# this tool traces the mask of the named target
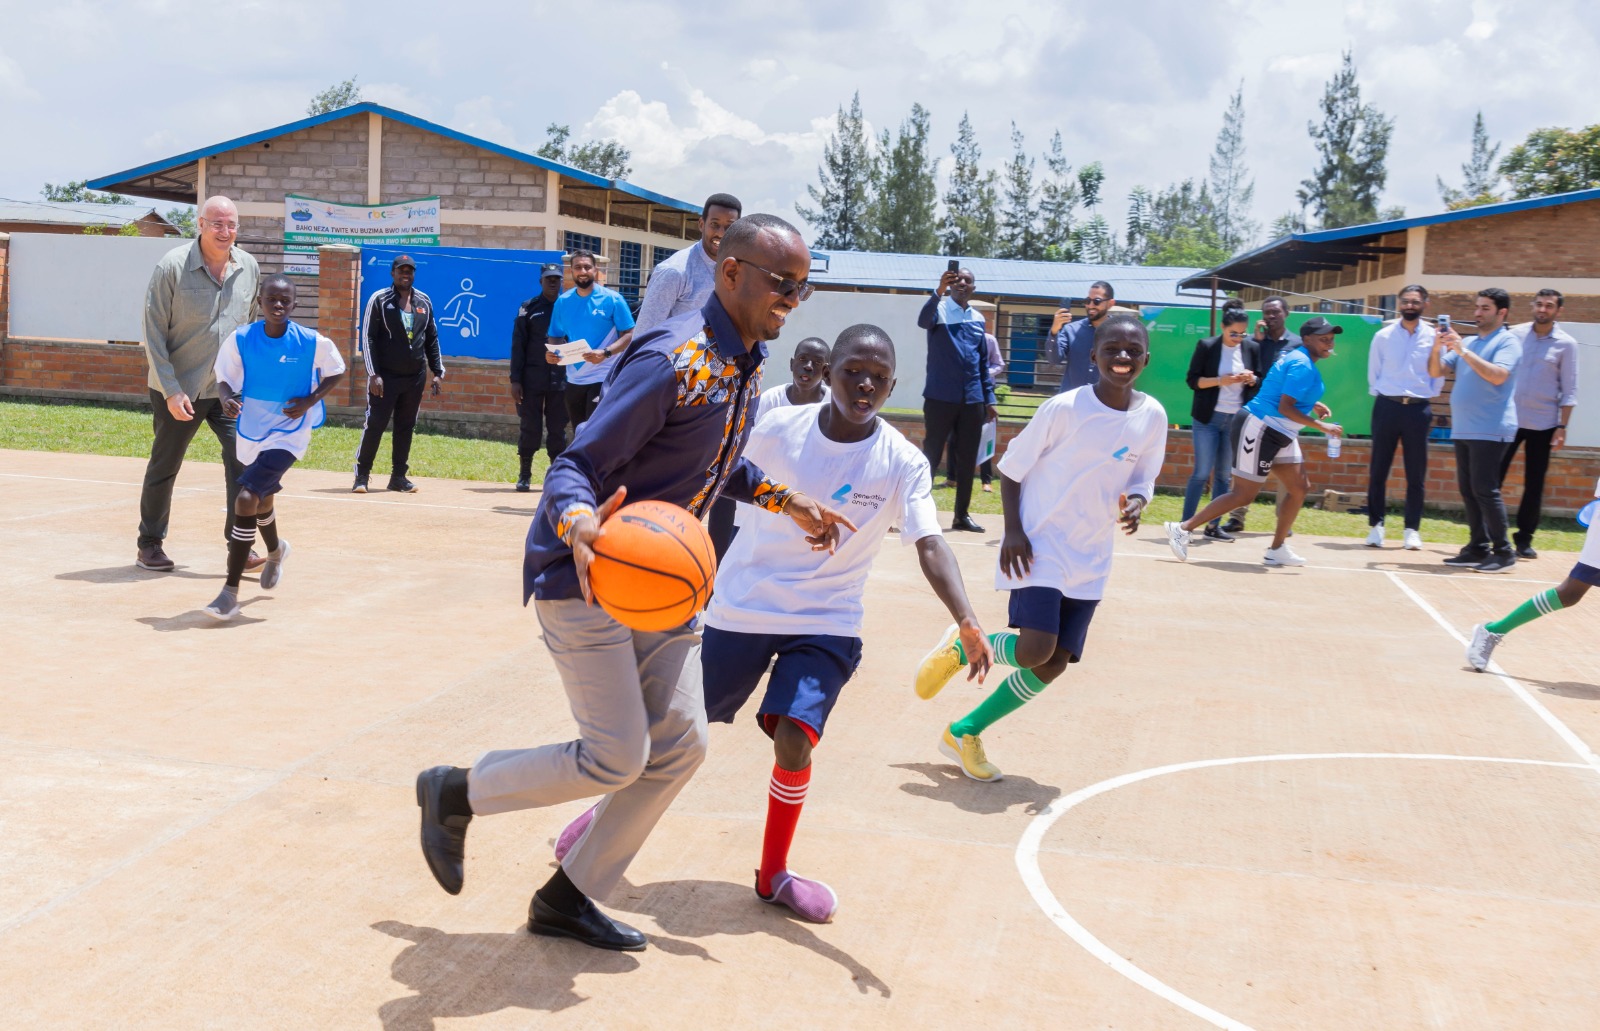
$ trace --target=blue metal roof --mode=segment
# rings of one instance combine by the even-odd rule
[[[1053,303],[1084,297],[1092,283],[1102,280],[1112,283],[1118,300],[1140,305],[1196,305],[1203,298],[1181,292],[1179,284],[1199,269],[1014,260],[991,258],[960,258],[961,266],[973,270],[979,295],[1028,298]],[[826,259],[826,270],[813,269],[809,280],[816,285],[852,286],[882,289],[931,290],[945,271],[951,257],[943,255],[901,254],[848,251],[812,252]]]
[[[697,214],[702,210],[700,205],[654,193],[622,180],[609,180],[569,165],[508,147],[372,102],[362,102],[344,108],[313,116],[91,180],[87,185],[89,189],[110,190],[131,180],[172,170],[187,163],[358,114],[372,113],[528,164],[545,169],[594,187],[614,189],[650,202]]]
[[[1213,277],[1232,283],[1231,276],[1243,268],[1266,266],[1261,259],[1289,245],[1314,245],[1350,241],[1354,244],[1413,228],[1515,213],[1520,211],[1600,200],[1600,187],[1576,191],[1496,203],[1420,216],[1310,232],[1292,233],[1252,250],[1232,257],[1222,264],[1187,279],[1185,285],[1199,285]]]

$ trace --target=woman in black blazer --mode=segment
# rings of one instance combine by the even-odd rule
[[[1230,492],[1234,426],[1237,414],[1252,398],[1267,370],[1260,368],[1260,344],[1247,334],[1248,316],[1241,306],[1228,306],[1222,311],[1220,335],[1198,341],[1188,369],[1187,382],[1193,392],[1191,432],[1195,455],[1194,470],[1186,486],[1182,518],[1186,520],[1195,514],[1209,478],[1214,499]],[[1214,521],[1207,526],[1203,535],[1214,540],[1230,541],[1234,539]]]

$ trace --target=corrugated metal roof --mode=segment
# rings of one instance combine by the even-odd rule
[[[1118,300],[1141,305],[1201,304],[1210,297],[1181,292],[1179,282],[1196,274],[1199,269],[1150,266],[1105,265],[1063,262],[1023,261],[992,258],[961,258],[961,266],[973,270],[979,295],[1035,298],[1049,302],[1085,297],[1091,284],[1102,279],[1112,284]],[[932,290],[947,267],[949,256],[840,251],[825,251],[827,270],[814,270],[809,279],[816,284],[916,290]]]
[[[1197,286],[1214,276],[1225,283],[1240,282],[1236,277],[1243,273],[1248,277],[1260,278],[1265,275],[1278,278],[1274,273],[1295,274],[1291,261],[1281,269],[1272,260],[1278,251],[1310,245],[1344,243],[1354,247],[1392,233],[1418,227],[1510,214],[1526,210],[1600,200],[1600,188],[1595,188],[1447,211],[1427,215],[1311,232],[1293,233],[1234,257],[1216,267],[1188,278],[1189,284]],[[1315,260],[1316,250],[1313,246],[1308,252],[1308,260]]]
[[[137,204],[112,204],[21,201],[0,197],[0,222],[28,222],[42,224],[85,225],[101,224],[119,227],[156,212],[153,206]]]
[[[319,114],[91,180],[88,184],[90,189],[129,190],[141,189],[152,196],[169,196],[160,190],[152,191],[148,180],[172,179],[193,187],[193,174],[184,168],[202,157],[208,157],[357,114],[372,113],[528,164],[552,171],[590,186],[614,189],[660,205],[697,214],[702,210],[700,205],[654,193],[624,180],[609,180],[572,166],[498,144],[389,107],[370,102],[362,102],[344,108]]]

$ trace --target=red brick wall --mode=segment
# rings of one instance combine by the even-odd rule
[[[1600,202],[1588,201],[1433,225],[1428,228],[1423,270],[1425,275],[1469,275],[1485,277],[1488,286],[1496,276],[1508,274],[1559,279],[1600,277]]]
[[[147,399],[147,369],[143,348],[128,344],[50,343],[6,340],[0,360],[0,382],[12,392],[49,396],[107,399],[126,397],[130,400]]]

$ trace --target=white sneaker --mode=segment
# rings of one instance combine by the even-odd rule
[[[1505,635],[1489,632],[1484,625],[1478,625],[1473,628],[1472,636],[1466,652],[1467,661],[1474,670],[1481,672],[1485,670],[1497,645],[1503,641]]]
[[[1291,566],[1296,567],[1306,565],[1306,560],[1292,551],[1286,542],[1284,545],[1278,548],[1269,548],[1263,555],[1263,563],[1270,566]]]
[[[1165,522],[1165,527],[1167,534],[1169,546],[1175,556],[1181,561],[1187,561],[1187,554],[1190,532],[1183,529],[1179,522]]]
[[[1413,551],[1421,551],[1423,543],[1419,531],[1409,528],[1404,531],[1403,544],[1404,550]]]
[[[1382,548],[1385,538],[1385,527],[1382,523],[1372,526],[1366,539],[1366,546],[1372,548]]]

